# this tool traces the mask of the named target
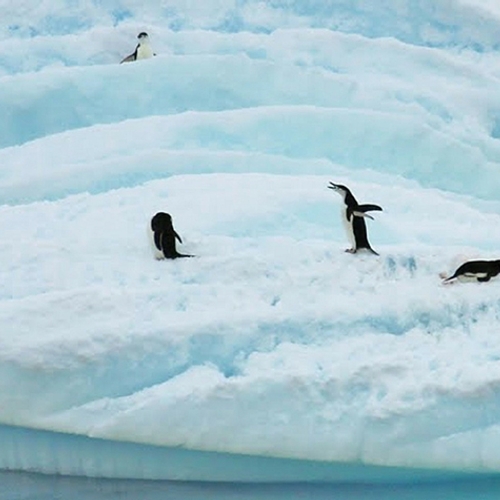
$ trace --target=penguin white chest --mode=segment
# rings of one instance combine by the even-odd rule
[[[351,245],[351,246],[354,250],[356,247],[356,242],[352,223],[353,221],[353,216],[351,216],[350,222],[347,218],[347,209],[342,207],[341,212],[341,217],[342,221],[348,240]]]
[[[146,43],[140,44],[137,50],[136,60],[142,59],[152,58],[154,54],[150,45]]]
[[[163,260],[165,257],[162,250],[158,248],[157,247],[155,241],[155,234],[152,230],[150,226],[148,226],[147,229],[148,237],[154,257],[158,260]]]

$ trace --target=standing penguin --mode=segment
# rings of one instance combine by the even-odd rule
[[[372,211],[382,211],[381,206],[370,204],[359,205],[351,191],[346,186],[330,182],[328,187],[341,195],[344,201],[344,206],[341,213],[343,222],[347,235],[352,247],[345,252],[354,253],[361,249],[365,249],[376,255],[379,255],[371,247],[368,239],[365,217],[374,219],[365,212]]]
[[[493,260],[489,261],[485,260],[477,260],[473,261],[468,261],[459,266],[453,275],[446,278],[443,274],[441,277],[444,278],[443,283],[449,283],[455,280],[463,282],[467,281],[488,282],[491,278],[500,274],[500,260]]]
[[[157,259],[164,259],[162,258],[173,259],[183,257],[192,257],[192,255],[181,254],[176,251],[176,239],[182,244],[182,240],[173,227],[171,215],[163,212],[158,212],[151,220],[151,228],[154,254]]]
[[[141,59],[147,59],[152,57],[157,54],[154,54],[150,45],[148,33],[142,31],[137,37],[139,41],[134,52],[123,59],[120,63],[129,62],[135,61]]]

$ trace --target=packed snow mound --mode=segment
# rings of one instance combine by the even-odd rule
[[[409,472],[498,473],[500,469],[500,342],[498,334],[500,280],[443,287],[439,273],[450,273],[467,258],[499,258],[500,184],[500,62],[496,51],[499,9],[492,3],[448,0],[426,5],[413,1],[205,2],[194,9],[192,2],[65,2],[23,2],[4,10],[0,28],[7,49],[0,56],[0,274],[0,407],[0,467],[55,473],[124,477],[214,480],[368,480]],[[367,224],[371,243],[381,256],[344,253],[349,244],[339,216],[343,199],[326,188],[330,181],[348,185],[360,202],[383,206]],[[154,260],[146,233],[152,216],[159,211],[169,212],[183,241],[178,250],[196,257],[173,262]],[[136,33],[148,30],[158,57],[126,65],[117,64],[136,44]]]
[[[347,255],[337,211],[340,202],[326,187],[328,177],[240,174],[183,175],[93,195],[83,193],[56,201],[4,207],[0,213],[6,241],[19,243],[14,260],[7,242],[2,247],[0,322],[13,334],[1,338],[1,421],[5,424],[170,447],[283,458],[481,471],[498,469],[495,434],[497,399],[500,344],[495,333],[499,305],[495,292],[500,284],[442,287],[438,275],[460,252],[473,256],[471,249],[457,248],[457,242],[473,236],[469,230],[483,215],[457,198],[422,189],[350,182],[354,191],[368,201],[391,200],[371,224],[372,242],[382,257]],[[146,228],[150,215],[161,209],[169,210],[184,241],[182,248],[198,257],[181,262],[155,262],[147,245]],[[426,227],[418,221],[428,208],[442,218]],[[493,244],[477,227],[475,240]],[[465,445],[475,453],[460,455],[454,450]],[[489,223],[497,225],[500,215],[491,213]]]
[[[10,171],[0,182],[0,200],[7,203],[32,200],[31,187],[26,186],[35,171],[59,166],[66,172],[76,167],[68,162],[79,162],[79,169],[89,169],[84,160],[101,154],[103,178],[115,160],[140,166],[136,181],[150,180],[178,167],[166,165],[173,162],[186,172],[218,171],[212,160],[215,153],[243,153],[258,171],[276,172],[275,163],[299,159],[303,166],[283,166],[286,173],[308,168],[310,173],[324,173],[324,159],[354,169],[367,168],[415,179],[422,185],[495,200],[498,187],[497,164],[500,159],[499,78],[495,65],[486,65],[489,55],[478,64],[468,55],[405,45],[395,40],[366,38],[329,31],[304,28],[263,34],[177,33],[172,36],[171,47],[153,59],[134,64],[118,65],[120,54],[106,64],[82,66],[82,61],[73,61],[70,66],[52,64],[31,68],[30,59],[17,58],[18,67],[0,79],[0,110],[5,118],[0,124],[0,161]],[[50,61],[65,60],[56,41],[51,41]],[[85,146],[89,136],[100,133],[107,138],[91,149]],[[273,160],[256,159],[256,155],[273,155]],[[90,178],[86,189],[93,189],[96,179]],[[76,47],[64,49],[72,54],[79,54]],[[153,115],[157,119],[155,130],[150,126]],[[37,155],[37,170],[31,155]],[[187,166],[188,155],[195,165]],[[164,160],[168,151],[173,161]],[[162,155],[152,150],[161,147]],[[28,149],[12,147],[25,144]],[[81,129],[76,135],[68,132]],[[47,138],[48,142],[33,140]]]

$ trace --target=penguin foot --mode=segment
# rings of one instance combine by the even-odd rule
[[[348,253],[352,254],[356,253],[357,250],[353,248],[349,248],[351,249],[346,249],[345,252]]]

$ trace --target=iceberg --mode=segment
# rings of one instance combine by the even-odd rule
[[[29,1],[8,9],[0,22],[0,36],[7,50],[0,55],[0,304],[0,470],[112,478],[264,482],[394,482],[497,475],[500,471],[500,281],[442,286],[440,276],[470,258],[499,258],[500,66],[498,38],[500,10],[494,2],[438,1],[427,7],[411,0],[385,2],[383,7],[362,1],[207,1],[195,9],[190,2],[170,1],[150,5],[136,0],[111,0],[107,2]],[[328,181],[347,184],[359,198],[384,207],[367,223],[371,241],[381,256],[345,254],[348,243],[340,218],[341,200],[327,189]],[[170,212],[183,239],[182,251],[197,256],[180,262],[154,260],[145,229],[157,211]],[[138,32],[148,30],[157,57],[119,66]]]

